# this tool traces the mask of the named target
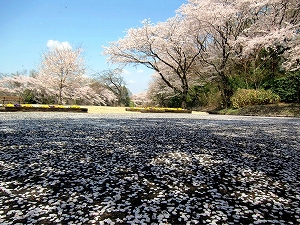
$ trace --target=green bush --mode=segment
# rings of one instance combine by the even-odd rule
[[[300,72],[295,72],[297,73],[292,73],[287,75],[286,77],[282,77],[269,82],[265,84],[265,87],[272,90],[272,91],[280,96],[281,100],[281,101],[290,103],[295,102],[300,102]]]
[[[238,89],[231,98],[231,103],[234,108],[241,108],[245,106],[251,105],[255,105],[272,104],[277,103],[281,100],[280,99],[279,95],[275,94],[270,90],[265,90],[259,89],[261,90],[247,89]]]

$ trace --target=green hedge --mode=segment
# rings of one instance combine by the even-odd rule
[[[231,103],[234,108],[241,108],[245,106],[251,105],[255,105],[272,104],[277,103],[281,100],[280,99],[279,95],[275,94],[270,90],[265,90],[259,89],[261,90],[247,89],[238,89],[231,98]]]

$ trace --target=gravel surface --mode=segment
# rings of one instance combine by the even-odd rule
[[[0,224],[300,224],[300,119],[290,118],[271,118],[181,114],[128,114],[120,115],[45,113],[0,113]]]

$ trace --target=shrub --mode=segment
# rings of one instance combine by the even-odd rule
[[[231,103],[234,108],[241,108],[245,106],[252,105],[272,104],[277,103],[281,100],[280,99],[279,95],[275,94],[270,90],[262,90],[246,89],[238,89],[231,98]]]

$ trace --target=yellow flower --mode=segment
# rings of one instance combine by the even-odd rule
[[[77,105],[73,105],[69,107],[72,109],[79,109],[81,107]]]

